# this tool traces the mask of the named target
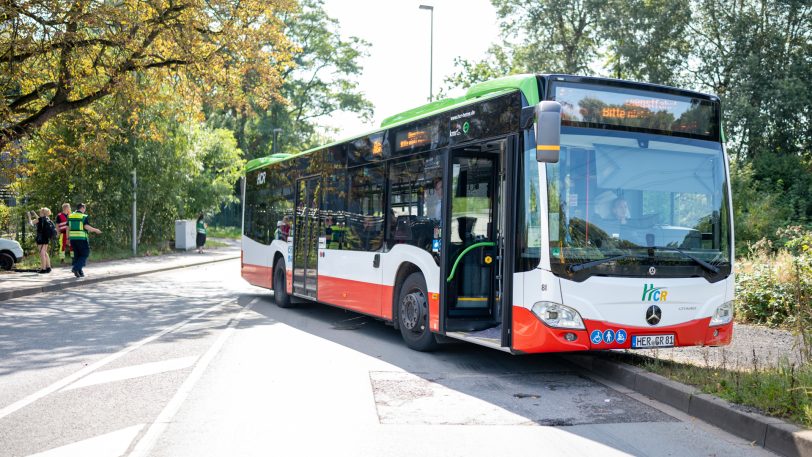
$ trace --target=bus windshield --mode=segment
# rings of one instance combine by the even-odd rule
[[[560,162],[547,165],[550,253],[553,271],[560,275],[585,278],[591,275],[649,276],[653,265],[658,276],[704,276],[711,280],[724,278],[730,271],[730,230],[724,155],[720,144],[708,141],[651,134],[571,127],[562,127]],[[617,261],[594,262],[594,268],[582,269],[571,266],[617,256]]]

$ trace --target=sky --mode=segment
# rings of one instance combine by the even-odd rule
[[[386,117],[426,103],[429,96],[430,27],[431,13],[418,7],[422,4],[434,6],[433,90],[435,94],[443,85],[444,78],[455,72],[454,62],[455,56],[477,61],[483,58],[491,44],[500,40],[495,9],[488,0],[325,0],[325,8],[328,14],[337,19],[343,36],[357,36],[371,43],[368,56],[362,60],[363,72],[358,78],[361,90],[372,103],[375,110],[372,123],[363,123],[359,117],[350,113],[340,113],[321,120],[321,124],[339,129],[338,137],[344,137],[374,129]],[[462,91],[458,90],[448,94],[457,97]]]

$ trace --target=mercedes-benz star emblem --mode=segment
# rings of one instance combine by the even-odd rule
[[[652,305],[647,309],[645,317],[646,321],[651,325],[657,325],[660,321],[662,316],[662,312],[660,308],[656,305]]]
[[[649,268],[648,273],[652,276],[654,276],[656,273],[656,268],[652,266],[652,267]]]

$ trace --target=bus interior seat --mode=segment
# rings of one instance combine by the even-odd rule
[[[394,240],[397,242],[402,242],[411,241],[413,238],[412,226],[412,222],[415,216],[403,215],[397,217],[396,226],[394,236]]]

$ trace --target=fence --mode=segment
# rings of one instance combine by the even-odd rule
[[[227,204],[222,206],[219,213],[212,217],[209,223],[210,226],[223,227],[241,227],[241,221],[242,211],[240,202]]]

